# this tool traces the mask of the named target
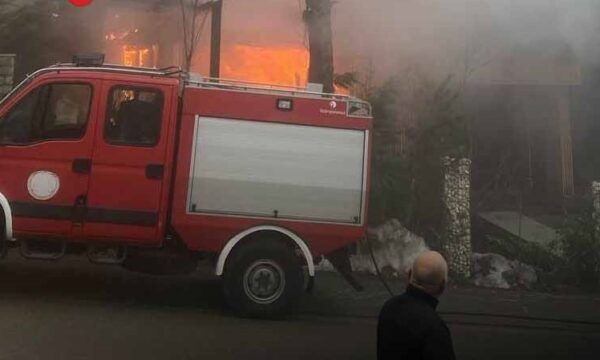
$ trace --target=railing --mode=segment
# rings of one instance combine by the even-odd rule
[[[158,68],[138,67],[115,64],[104,64],[96,66],[79,66],[73,63],[59,63],[41,70],[54,70],[58,68],[63,69],[83,69],[88,70],[111,71],[133,73],[141,73],[151,75],[157,75],[166,76],[179,75],[184,73],[182,69],[174,66],[163,68]]]
[[[300,96],[316,98],[323,98],[331,100],[348,102],[349,104],[361,105],[367,110],[368,114],[359,117],[369,117],[371,113],[371,107],[369,103],[355,97],[347,95],[335,94],[311,91],[304,88],[281,85],[275,85],[256,82],[218,78],[202,77],[195,79],[186,78],[185,82],[187,86],[203,88],[215,88],[229,90],[261,92],[263,93],[296,97]]]

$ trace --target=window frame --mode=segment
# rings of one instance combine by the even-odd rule
[[[162,139],[164,122],[164,114],[166,101],[165,92],[160,88],[149,86],[142,86],[122,84],[118,84],[110,87],[107,94],[106,101],[107,101],[106,108],[106,113],[102,127],[102,135],[104,143],[111,146],[124,147],[147,148],[155,148],[160,145]],[[149,92],[153,92],[161,96],[160,113],[160,122],[159,124],[158,135],[155,142],[151,144],[118,142],[112,141],[107,137],[107,128],[110,118],[114,99],[113,94],[116,89],[125,90],[125,91],[130,90],[140,92],[146,91]]]
[[[75,142],[83,140],[87,134],[90,122],[91,121],[92,109],[96,89],[93,83],[84,81],[60,81],[56,82],[50,82],[42,83],[37,86],[33,87],[25,93],[22,97],[18,98],[11,108],[6,111],[2,118],[10,115],[15,108],[21,104],[29,96],[38,90],[38,98],[34,110],[33,117],[40,111],[37,109],[40,105],[42,93],[45,87],[60,85],[82,85],[87,86],[90,90],[90,96],[88,106],[87,120],[82,130],[81,136],[76,138],[51,138],[21,143],[4,143],[0,138],[0,146],[23,147],[46,143],[57,142]],[[43,124],[48,108],[48,99],[46,99],[45,107],[40,119]]]

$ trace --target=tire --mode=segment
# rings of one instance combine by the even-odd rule
[[[290,314],[302,295],[304,286],[304,275],[301,262],[295,254],[294,250],[281,241],[275,240],[260,240],[243,245],[232,252],[227,262],[223,278],[223,287],[225,300],[238,316],[254,318],[275,319],[284,317]]]

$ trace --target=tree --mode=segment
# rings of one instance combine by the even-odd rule
[[[344,89],[349,90],[354,86],[356,85],[360,85],[360,81],[358,79],[358,74],[355,72],[346,72],[341,74],[337,74],[337,73],[333,75],[333,81],[335,85],[339,87]]]
[[[319,83],[323,84],[323,90],[327,93],[334,93],[334,77],[333,54],[331,19],[331,12],[333,4],[332,0],[306,0],[306,9],[303,16],[307,26],[308,34],[310,56],[310,60],[308,81],[312,83]]]
[[[182,25],[184,48],[184,60],[183,69],[188,72],[191,69],[192,63],[197,47],[200,38],[210,10],[216,1],[186,0],[179,0],[179,5],[182,18]]]
[[[372,223],[378,223],[392,217],[400,218],[411,230],[430,239],[441,236],[443,214],[441,201],[442,197],[442,157],[449,156],[455,158],[462,158],[468,155],[469,149],[465,120],[460,107],[460,85],[450,76],[440,82],[429,79],[417,71],[408,71],[397,77],[388,80],[368,97],[373,106],[374,122],[374,152],[370,212]],[[396,153],[399,131],[402,127],[405,133],[404,153]]]
[[[94,27],[98,23],[93,23],[86,17],[90,16],[90,12],[83,11],[72,6],[67,2],[61,1],[33,0],[29,2],[0,0],[0,52],[17,54],[17,61],[15,71],[16,78],[20,78],[36,69],[46,66],[53,63],[70,61],[72,56],[77,53],[96,50],[100,47],[102,39],[102,32]]]
[[[0,35],[4,32],[8,22],[8,20],[15,10],[19,8],[19,7],[14,1],[10,0],[0,0]]]

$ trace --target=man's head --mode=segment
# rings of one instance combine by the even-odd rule
[[[412,268],[409,272],[409,283],[414,286],[438,298],[444,291],[448,276],[448,267],[446,261],[440,253],[433,251],[426,251],[419,255],[414,262]]]

